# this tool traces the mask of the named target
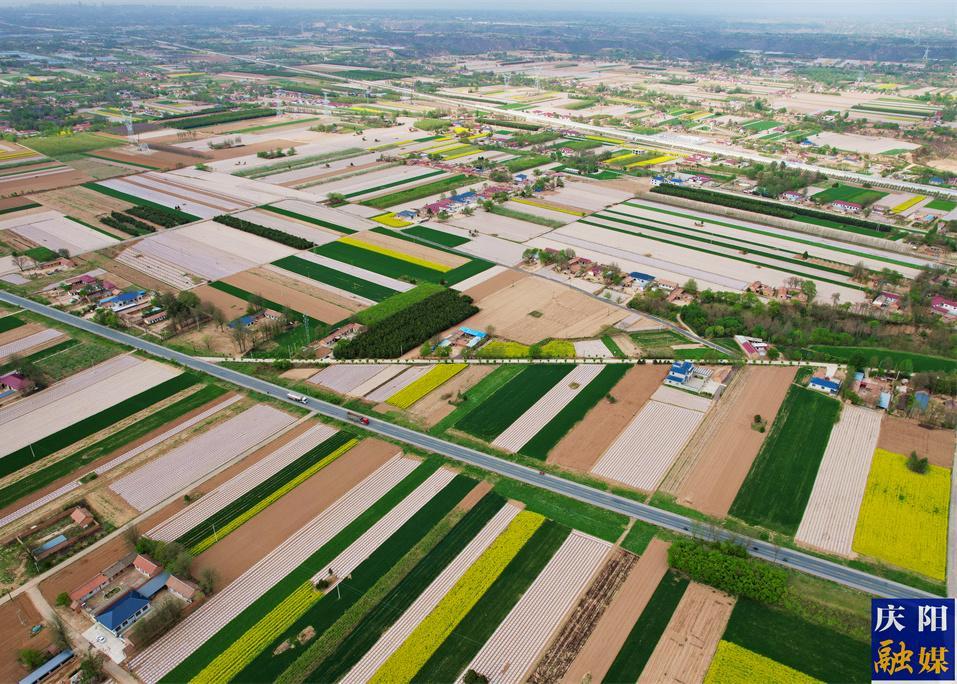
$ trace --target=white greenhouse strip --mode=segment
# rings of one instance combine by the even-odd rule
[[[350,391],[359,385],[364,383],[390,366],[383,364],[336,364],[328,366],[306,380],[312,384],[318,384],[336,392],[344,394]]]
[[[456,557],[416,599],[396,622],[386,631],[374,645],[340,682],[344,684],[361,684],[368,681],[396,649],[401,646],[422,620],[429,614],[469,568],[506,528],[519,513],[519,509],[511,504],[506,504],[483,528]]]
[[[495,276],[508,270],[503,266],[495,265],[452,286],[452,289],[462,292],[481,284]]]
[[[140,679],[148,684],[155,684],[243,611],[321,548],[353,521],[370,505],[388,492],[419,465],[418,461],[396,456],[346,493],[324,511],[281,544],[261,560],[144,651],[131,659],[130,665]]]
[[[413,284],[383,275],[311,252],[306,251],[298,253],[297,257],[334,270],[400,292],[404,292],[414,288]]]
[[[872,460],[880,433],[882,412],[852,405],[844,405],[838,422],[832,430],[814,485],[795,538],[800,544],[845,556],[852,556],[852,542]]]
[[[516,452],[528,442],[603,370],[605,366],[598,364],[576,366],[503,432],[491,442],[494,446],[507,451]]]
[[[402,373],[365,396],[367,400],[378,402],[385,401],[392,396],[428,373],[435,365],[430,364],[428,365],[416,365],[408,368]]]
[[[491,684],[519,684],[547,645],[550,636],[560,625],[565,614],[570,611],[576,598],[586,587],[611,548],[612,544],[573,530],[569,536],[525,593],[467,667],[488,678]]]
[[[189,531],[311,450],[336,433],[335,429],[324,424],[318,424],[313,427],[206,494],[197,502],[183,509],[160,525],[145,533],[149,538],[164,541],[172,541]]]
[[[387,364],[385,368],[367,380],[349,390],[346,394],[356,397],[362,397],[371,392],[386,382],[403,372],[407,368],[399,364]]]
[[[209,472],[225,464],[266,439],[278,431],[294,422],[294,417],[265,404],[258,405],[218,425],[168,452],[113,483],[110,488],[137,510],[144,511],[176,493]]]
[[[64,336],[64,333],[56,329],[48,328],[11,342],[4,345],[0,345],[0,359],[5,359],[10,356],[16,354],[20,354],[34,347]]]

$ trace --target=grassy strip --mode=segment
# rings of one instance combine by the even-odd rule
[[[750,470],[730,509],[730,514],[750,524],[763,526],[791,535],[795,533],[799,525],[833,426],[839,416],[841,406],[838,401],[813,390],[792,385]]]
[[[344,195],[347,199],[387,189],[401,185],[433,177],[445,173],[443,170],[434,170],[427,173],[417,176],[405,178],[352,192]]]
[[[271,205],[265,205],[258,208],[291,218],[306,222],[344,234],[353,234],[357,232],[356,230],[327,221],[313,217],[301,214],[285,209]]]
[[[545,521],[544,517],[529,511],[521,511],[506,528],[465,571],[427,616],[418,623],[406,639],[387,659],[369,680],[370,684],[408,683],[454,629],[481,600],[485,593]]]
[[[621,547],[634,553],[640,555],[644,552],[648,545],[655,536],[658,530],[655,526],[636,519],[625,537],[621,542]]]
[[[0,507],[5,507],[21,498],[42,488],[94,461],[114,452],[160,428],[195,409],[205,405],[223,395],[227,390],[215,385],[207,385],[192,394],[154,413],[144,417],[136,422],[52,464],[0,489]]]
[[[382,518],[435,471],[439,463],[423,463],[368,508],[299,566],[266,592],[203,644],[161,680],[165,682],[181,682],[190,681],[224,650],[258,622],[260,616],[265,614],[303,583],[311,579],[317,568],[325,566],[346,549],[374,524]]]
[[[505,503],[498,496],[487,496],[467,514],[452,531],[387,594],[358,624],[346,640],[309,675],[309,682],[336,682],[351,669],[446,567],[482,529],[488,521]]]
[[[8,315],[0,318],[0,333],[9,331],[25,325],[25,321],[15,315]]]
[[[152,207],[167,212],[171,213],[182,223],[187,223],[201,220],[200,217],[196,216],[141,198],[100,184],[95,182],[82,183],[82,187],[116,198],[134,205]]]
[[[437,230],[419,225],[408,228],[402,232],[418,237],[429,242],[433,242],[444,246],[453,248],[469,242],[469,238],[464,238]]]
[[[253,126],[229,132],[233,135],[253,133],[265,130],[317,122],[322,121],[320,117],[310,118]]]
[[[571,372],[574,366],[569,364],[528,365],[521,374],[514,378],[455,425],[456,429],[460,430],[489,443],[505,430],[547,392]]]
[[[349,274],[291,255],[273,262],[274,265],[339,289],[379,302],[395,294],[396,291],[381,285],[360,279]]]
[[[153,166],[126,160],[115,159],[91,153],[85,153],[84,156],[102,161],[108,162],[114,164],[126,165],[149,170],[158,171],[162,170],[162,167]]]
[[[396,279],[404,277],[411,278],[416,281],[439,282],[444,278],[445,273],[417,264],[357,246],[336,241],[319,246],[311,251],[326,257]]]
[[[75,423],[70,426],[38,440],[0,459],[0,477],[6,476],[34,462],[60,450],[139,412],[158,402],[200,382],[200,378],[192,373],[185,372]]]
[[[362,202],[366,206],[382,209],[387,209],[392,206],[420,199],[445,192],[454,190],[479,179],[463,174],[458,174],[434,182],[375,198]]]
[[[312,606],[278,634],[274,634],[259,652],[250,654],[247,664],[233,675],[235,680],[246,682],[273,682],[301,656],[316,655],[316,643],[310,644],[307,652],[303,653],[296,638],[301,631],[310,626],[319,638],[326,641],[327,631],[364,598],[364,594],[375,586],[384,575],[436,529],[448,531],[442,522],[453,508],[476,484],[475,480],[459,475],[434,496],[402,526],[378,546],[350,575],[341,585],[335,596],[330,595]],[[284,641],[294,647],[277,655],[272,652]]]
[[[568,528],[549,520],[540,527],[486,591],[480,603],[473,607],[415,675],[414,682],[450,682],[455,681],[536,578],[570,533]]]
[[[889,359],[891,363],[888,369],[899,366],[902,361],[909,360],[912,364],[914,372],[946,371],[951,373],[957,371],[957,361],[943,357],[889,349],[872,347],[845,347],[821,345],[813,345],[808,348],[826,355],[828,359],[840,362],[848,362],[853,355],[861,354],[867,359],[869,364],[875,368]]]
[[[823,681],[858,682],[870,682],[872,669],[869,643],[856,640],[832,629],[808,622],[783,610],[747,599],[740,598],[735,606],[724,635],[723,639]],[[808,653],[813,653],[816,657],[808,658]]]
[[[0,215],[6,214],[28,209],[40,207],[41,205],[34,202],[30,202],[25,204],[18,206],[0,209]]]
[[[669,570],[663,578],[632,629],[606,675],[604,681],[615,682],[636,682],[650,658],[658,642],[687,588],[689,581]]]
[[[237,498],[196,526],[178,537],[176,541],[188,548],[200,545],[214,529],[220,539],[226,535],[229,524],[273,495],[304,472],[312,472],[312,467],[320,464],[327,465],[326,458],[355,438],[351,433],[339,431],[283,468],[246,493]],[[207,548],[210,544],[201,548],[190,549],[196,555]]]
[[[611,335],[604,335],[601,339],[602,342],[609,351],[617,358],[626,358],[627,356],[617,343],[612,337]]]
[[[557,220],[539,216],[529,213],[515,210],[501,205],[495,204],[490,207],[490,213],[506,217],[533,223],[551,228],[559,228],[565,224]]]
[[[614,386],[618,383],[631,367],[623,364],[605,366],[597,376],[580,391],[540,430],[519,450],[522,454],[545,461],[550,450],[580,421],[609,394]]]
[[[275,163],[237,171],[232,174],[239,177],[260,178],[282,172],[304,168],[322,163],[341,160],[367,154],[367,150],[360,148],[348,148],[342,150],[316,155],[288,158]]]
[[[68,135],[55,135],[30,138],[24,141],[24,146],[52,158],[57,158],[68,155],[82,154],[93,150],[124,145],[126,140],[118,138],[109,138],[92,133],[84,132]]]
[[[494,371],[464,393],[461,403],[447,416],[431,428],[430,433],[439,436],[443,434],[450,428],[463,419],[473,410],[481,405],[490,397],[512,379],[526,369],[523,365],[504,365],[496,367]]]
[[[52,346],[28,355],[22,358],[33,363],[34,363],[44,358],[65,350],[79,343],[76,339],[71,338]],[[0,365],[0,376],[15,370],[17,364],[12,363]]]
[[[512,173],[516,173],[539,166],[546,164],[552,161],[549,157],[541,155],[528,155],[518,157],[504,162],[503,166]]]

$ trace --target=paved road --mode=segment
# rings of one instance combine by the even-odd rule
[[[680,533],[709,539],[730,540],[745,543],[753,556],[876,595],[899,598],[932,596],[931,594],[797,551],[780,547],[758,540],[744,538],[684,516],[650,506],[551,475],[493,456],[371,417],[369,430],[424,450],[434,452],[522,482],[558,493]],[[260,393],[289,402],[285,388],[152,343],[12,294],[0,291],[0,300],[51,318],[57,321],[132,347]],[[329,417],[348,422],[347,410],[339,406],[308,397],[306,407]]]
[[[373,88],[395,92],[456,107],[462,107],[500,116],[518,118],[546,126],[577,130],[595,135],[610,136],[636,143],[642,143],[687,152],[713,154],[755,162],[765,163],[780,161],[792,168],[855,183],[867,183],[880,188],[927,194],[935,194],[957,199],[957,189],[886,178],[882,176],[845,171],[806,163],[786,161],[770,156],[717,144],[709,144],[669,140],[610,127],[592,125],[567,118],[559,118],[510,109],[428,93],[418,92],[411,88],[351,79],[337,75],[333,72],[321,74],[326,78],[330,78],[366,89]],[[148,40],[171,47],[226,57],[233,60],[249,62],[263,66],[280,68],[315,78],[317,73],[303,68],[252,58],[143,37]]]

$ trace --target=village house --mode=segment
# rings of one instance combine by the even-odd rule
[[[902,295],[895,293],[881,291],[875,298],[872,303],[873,306],[881,310],[889,313],[901,310]]]
[[[931,310],[940,315],[948,317],[957,317],[957,301],[948,299],[940,295],[938,295],[931,298]]]
[[[836,200],[830,203],[830,208],[847,213],[859,213],[863,210],[863,206],[861,204],[844,200]]]

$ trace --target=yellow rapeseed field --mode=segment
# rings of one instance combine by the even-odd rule
[[[861,554],[886,561],[894,565],[940,580],[945,579],[948,518],[951,473],[949,469],[932,465],[925,474],[917,474],[907,468],[905,456],[879,449],[875,453],[857,523],[852,549]]]
[[[813,684],[819,681],[792,668],[730,642],[721,640],[704,680],[704,684],[751,684],[755,682],[773,682],[777,684]]]

